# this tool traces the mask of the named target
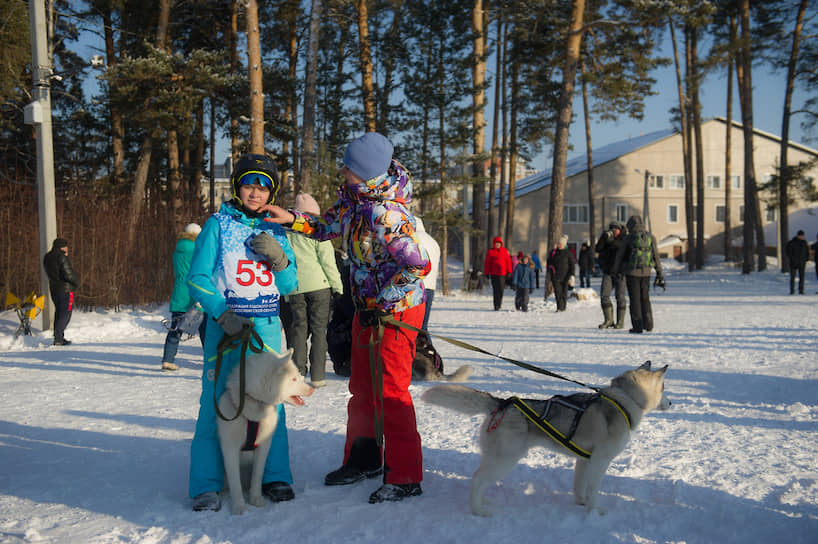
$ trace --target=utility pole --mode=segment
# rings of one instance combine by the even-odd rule
[[[46,253],[56,237],[56,214],[50,85],[52,69],[48,48],[44,0],[29,0],[29,6],[33,75],[33,101],[24,108],[24,123],[35,126],[37,145],[37,175],[38,197],[40,256]],[[41,291],[45,295],[42,316],[42,331],[50,330],[53,320],[54,308],[49,295],[49,281],[44,269],[40,265]]]

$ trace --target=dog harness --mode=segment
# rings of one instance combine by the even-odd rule
[[[258,447],[257,438],[259,425],[260,424],[256,421],[247,420],[247,426],[245,442],[242,446],[241,451],[253,451]]]
[[[604,400],[615,406],[625,419],[629,429],[631,428],[631,419],[624,408],[617,401],[599,393],[580,393],[569,396],[555,396],[544,401],[543,410],[539,413],[523,400],[518,397],[512,397],[506,400],[495,412],[492,417],[501,411],[505,411],[509,406],[514,406],[531,422],[555,441],[576,455],[586,459],[590,458],[591,453],[581,448],[572,441],[580,420],[584,413],[591,404],[600,400]],[[574,416],[568,432],[564,434],[548,421],[549,415],[554,407],[561,407],[574,411]]]

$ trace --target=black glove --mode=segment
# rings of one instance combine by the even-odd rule
[[[235,336],[242,332],[244,329],[253,327],[253,323],[251,319],[237,315],[232,309],[227,309],[217,320],[217,322],[228,336]]]
[[[658,286],[662,288],[664,290],[666,290],[666,284],[664,278],[661,276],[657,276],[654,281],[654,289]]]
[[[382,317],[390,315],[389,313],[382,310],[360,310],[359,313],[359,321],[362,327],[366,328],[371,327],[378,325]]]
[[[254,252],[266,258],[270,264],[271,269],[275,272],[283,270],[288,266],[289,262],[280,244],[276,241],[274,237],[264,232],[263,232],[250,239],[249,244]]]

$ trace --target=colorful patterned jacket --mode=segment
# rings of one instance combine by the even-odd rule
[[[358,309],[374,309],[392,313],[401,312],[424,302],[425,296],[422,279],[432,269],[426,252],[419,243],[415,231],[415,220],[407,207],[412,195],[412,184],[408,171],[394,159],[386,175],[352,186],[343,185],[339,189],[337,202],[319,218],[294,210],[289,210],[296,217],[291,229],[319,240],[341,237],[344,249],[350,257],[351,267],[350,279],[352,296]]]

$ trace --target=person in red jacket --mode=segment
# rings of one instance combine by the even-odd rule
[[[500,310],[502,303],[503,293],[505,277],[512,272],[511,256],[508,251],[503,245],[502,239],[497,235],[493,240],[493,247],[488,250],[486,254],[484,266],[484,275],[489,277],[492,285],[493,293],[494,311]]]

